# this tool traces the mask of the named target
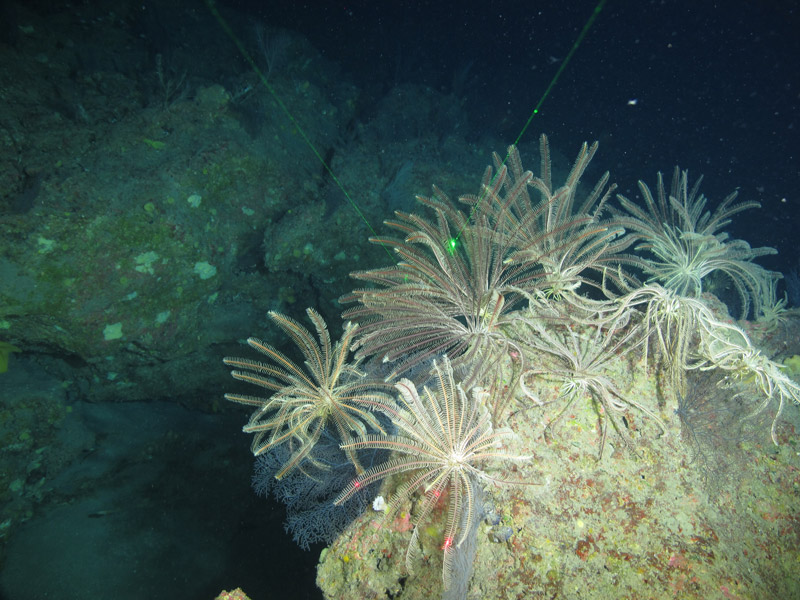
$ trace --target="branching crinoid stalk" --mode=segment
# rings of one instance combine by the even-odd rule
[[[645,357],[649,354],[648,346],[654,338],[658,352],[667,365],[676,395],[686,395],[686,371],[694,369],[720,369],[743,383],[752,380],[765,398],[749,416],[757,416],[776,401],[778,406],[772,422],[771,431],[773,442],[777,444],[776,426],[787,402],[800,403],[800,385],[786,375],[779,364],[765,356],[754,346],[745,332],[736,324],[718,319],[703,299],[681,296],[670,290],[652,284],[632,291],[615,301],[616,309],[599,320],[606,323],[634,307],[644,311],[641,324],[644,329]]]
[[[654,420],[665,434],[667,430],[665,425],[653,410],[623,395],[616,386],[609,372],[610,365],[621,353],[631,351],[642,343],[642,333],[638,325],[630,322],[628,313],[623,313],[605,325],[598,324],[587,325],[564,320],[560,322],[537,318],[525,319],[531,331],[519,337],[519,342],[543,354],[545,364],[542,368],[528,369],[522,373],[521,382],[524,388],[526,378],[532,376],[562,380],[560,396],[566,399],[566,404],[550,424],[557,422],[576,398],[588,395],[604,409],[605,415],[598,412],[602,430],[599,457],[603,455],[609,424],[613,426],[628,445],[629,440],[617,423],[614,415],[635,408]]]
[[[394,458],[359,475],[334,501],[340,505],[374,481],[400,474],[408,474],[390,498],[384,518],[390,521],[418,492],[422,493],[421,505],[415,512],[414,530],[406,554],[406,567],[412,572],[422,525],[431,515],[439,502],[446,500],[447,509],[442,548],[444,555],[443,578],[447,589],[453,575],[453,559],[457,550],[470,534],[469,527],[475,526],[474,513],[480,509],[476,504],[475,492],[485,482],[511,483],[489,476],[485,471],[487,462],[522,461],[530,457],[511,455],[502,446],[503,441],[513,436],[509,429],[493,429],[487,406],[488,394],[480,388],[465,389],[455,381],[451,364],[446,357],[442,361],[433,363],[431,387],[425,386],[421,394],[410,380],[403,379],[395,386],[400,393],[395,406],[376,404],[375,408],[385,413],[398,430],[394,435],[367,435],[342,445],[348,450],[383,449],[394,452]]]
[[[701,336],[700,359],[692,368],[709,369],[718,368],[729,373],[733,377],[744,383],[752,380],[765,397],[749,416],[753,417],[763,412],[773,403],[778,402],[770,430],[773,443],[778,445],[776,427],[788,400],[795,404],[800,404],[800,385],[789,377],[782,369],[781,365],[765,356],[761,351],[754,347],[746,333],[737,325],[720,321],[709,310],[698,314],[697,320]]]
[[[481,383],[487,391],[490,399],[489,406],[492,423],[498,426],[506,420],[509,415],[507,409],[509,405],[517,396],[519,378],[524,367],[523,358],[521,350],[517,348],[509,351],[509,360],[495,362],[492,369],[487,370],[486,376],[482,379]]]
[[[267,357],[270,362],[264,363],[250,359],[226,357],[224,363],[237,369],[231,372],[234,378],[262,387],[275,393],[269,398],[237,394],[225,394],[227,400],[257,407],[243,431],[255,434],[251,449],[256,456],[285,443],[292,453],[275,477],[280,479],[306,461],[318,468],[326,468],[325,464],[315,459],[313,450],[324,429],[332,425],[341,441],[349,441],[353,435],[364,436],[369,431],[384,432],[372,409],[391,404],[390,385],[367,376],[358,369],[358,361],[348,363],[348,357],[356,326],[348,322],[339,342],[333,347],[325,321],[310,307],[307,313],[317,332],[319,342],[301,325],[285,315],[272,311],[268,315],[295,343],[303,353],[305,368],[299,366],[278,350],[256,338],[248,338],[248,344]],[[346,447],[345,454],[359,472],[364,472],[354,450]]]
[[[658,173],[657,200],[646,184],[640,180],[639,187],[646,205],[644,209],[619,194],[618,199],[627,214],[617,211],[617,222],[629,230],[625,237],[639,240],[636,250],[646,250],[646,256],[627,255],[623,261],[640,269],[653,280],[685,297],[699,297],[703,291],[703,281],[710,273],[719,272],[728,277],[739,295],[742,319],[747,316],[752,302],[755,314],[759,314],[762,295],[761,288],[775,275],[751,261],[757,257],[776,253],[775,249],[767,247],[752,248],[744,240],[728,240],[728,234],[720,230],[730,222],[733,215],[747,209],[761,206],[755,201],[734,204],[736,191],[725,198],[713,212],[705,210],[706,198],[698,192],[702,176],[690,190],[688,186],[688,172],[675,167],[670,194],[666,192],[662,176]]]

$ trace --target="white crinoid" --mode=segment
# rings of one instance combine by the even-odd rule
[[[415,525],[406,555],[406,567],[411,571],[414,557],[418,550],[421,524],[429,518],[440,501],[447,501],[446,519],[441,547],[444,553],[444,578],[446,587],[451,577],[455,550],[467,539],[476,521],[474,517],[478,510],[476,498],[484,481],[502,481],[487,474],[485,470],[488,462],[519,461],[529,457],[512,455],[503,448],[503,442],[514,435],[509,429],[494,429],[486,405],[489,393],[479,388],[465,389],[455,381],[450,361],[446,358],[433,364],[431,383],[420,392],[410,380],[404,378],[394,386],[400,392],[394,407],[375,406],[390,418],[397,430],[393,435],[367,435],[342,445],[347,450],[381,449],[393,451],[393,456],[388,462],[371,468],[357,477],[334,501],[340,505],[372,482],[394,475],[409,474],[399,484],[389,499],[385,518],[390,519],[420,491],[422,498],[420,507],[415,510]]]

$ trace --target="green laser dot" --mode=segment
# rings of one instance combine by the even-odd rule
[[[312,151],[336,184],[342,191],[345,197],[358,215],[373,234],[377,235],[356,201],[352,198],[336,175],[330,167],[287,106],[268,82],[266,76],[259,68],[254,59],[247,50],[243,41],[236,35],[231,27],[217,9],[215,0],[205,0],[208,8],[223,30],[230,38],[239,51],[244,60],[248,63],[260,80],[262,84],[276,102],[288,119],[296,128],[305,143]],[[513,144],[517,146],[535,116],[539,114],[539,108],[548,96],[584,39],[607,0],[599,0],[591,16],[586,23],[566,56],[536,105]],[[448,240],[446,247],[450,253],[454,253],[457,246],[457,239],[461,234],[460,230],[456,237]],[[466,219],[470,221],[479,204],[485,199],[485,193],[481,193],[478,204],[474,206]],[[385,245],[384,249],[391,258],[392,254]],[[504,166],[508,158],[508,153],[503,161]]]

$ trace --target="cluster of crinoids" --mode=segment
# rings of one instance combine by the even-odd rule
[[[765,319],[773,326],[782,320],[785,303],[776,301],[775,286],[780,275],[763,269],[753,259],[775,251],[730,239],[723,229],[737,212],[758,206],[753,202],[736,203],[733,193],[711,211],[686,172],[676,168],[668,192],[660,174],[654,192],[640,181],[642,205],[617,195],[607,173],[580,195],[580,181],[598,146],[584,144],[564,183],[558,188],[552,182],[549,145],[542,135],[540,174],[524,170],[515,146],[485,170],[479,194],[452,200],[436,187],[431,197],[418,197],[420,213],[399,213],[387,225],[401,235],[371,239],[395,251],[397,264],[352,274],[367,285],[342,300],[355,305],[344,312],[347,323],[341,340],[333,345],[323,320],[309,308],[317,337],[288,317],[275,313],[270,316],[302,350],[302,365],[259,339],[247,340],[267,361],[226,357],[235,378],[258,385],[273,394],[267,397],[228,394],[227,399],[256,407],[244,431],[254,433],[253,451],[257,455],[282,449],[285,459],[275,473],[278,480],[296,471],[310,477],[331,467],[332,460],[318,451],[320,439],[333,434],[356,475],[333,499],[340,505],[381,479],[388,478],[385,512],[387,520],[413,505],[414,527],[405,560],[410,571],[414,565],[421,523],[443,514],[442,539],[445,591],[456,598],[464,591],[469,572],[453,566],[474,551],[475,524],[479,521],[483,485],[489,481],[509,481],[491,471],[526,459],[508,449],[513,433],[505,426],[512,401],[542,404],[531,390],[536,377],[558,381],[563,411],[578,398],[589,398],[600,420],[600,458],[610,430],[627,437],[617,422],[628,411],[638,411],[665,429],[656,399],[629,398],[620,390],[608,365],[620,354],[636,350],[668,375],[663,382],[677,398],[684,394],[688,371],[718,369],[720,385],[751,385],[751,414],[773,410],[772,436],[777,444],[776,427],[785,405],[800,402],[800,387],[753,345],[743,329],[704,300],[704,287],[726,281],[738,301],[738,317]],[[388,454],[388,459],[365,469],[363,459],[376,449]],[[527,483],[524,468],[515,470],[514,483]]]

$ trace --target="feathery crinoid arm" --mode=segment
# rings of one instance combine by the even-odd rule
[[[340,340],[333,346],[326,323],[317,312],[309,308],[306,313],[316,329],[317,338],[295,320],[285,315],[273,311],[268,314],[275,324],[286,333],[299,349],[304,360],[300,365],[270,345],[256,338],[247,339],[249,345],[267,357],[268,363],[249,359],[227,357],[223,361],[236,369],[231,373],[235,379],[263,387],[274,394],[268,398],[234,393],[225,395],[228,400],[257,407],[243,431],[254,434],[251,449],[256,456],[285,443],[291,454],[276,475],[278,479],[307,463],[317,468],[326,468],[314,454],[315,447],[325,429],[331,429],[341,442],[373,432],[385,432],[373,408],[390,402],[389,384],[367,376],[358,369],[358,361],[348,361],[356,325],[348,322]],[[345,454],[359,472],[363,472],[356,451],[344,448]]]
[[[747,318],[752,306],[755,316],[760,313],[764,290],[777,275],[754,262],[757,257],[777,252],[771,247],[751,248],[746,241],[732,239],[721,229],[730,223],[734,214],[761,206],[755,201],[734,203],[738,193],[729,194],[713,211],[706,209],[707,199],[698,191],[702,176],[690,189],[687,172],[675,167],[669,192],[665,188],[663,176],[658,174],[655,196],[646,183],[639,181],[639,187],[645,206],[641,207],[623,196],[617,195],[622,211],[614,210],[618,222],[627,229],[625,239],[636,244],[637,254],[626,256],[623,260],[643,272],[651,282],[657,282],[681,296],[699,297],[704,290],[704,280],[713,273],[721,273],[732,283],[739,298],[740,317]]]
[[[451,581],[452,555],[465,540],[476,521],[473,517],[476,505],[475,494],[486,480],[499,481],[486,473],[487,463],[524,460],[528,457],[514,455],[503,449],[502,442],[513,434],[507,429],[493,429],[487,407],[488,393],[475,387],[466,392],[456,379],[450,361],[446,358],[433,362],[430,387],[426,386],[420,392],[410,380],[403,379],[395,385],[399,394],[395,402],[381,409],[390,419],[398,432],[389,436],[370,435],[357,438],[342,446],[357,449],[380,449],[392,451],[393,457],[386,463],[372,467],[353,480],[334,501],[338,506],[373,482],[392,476],[401,476],[390,498],[385,518],[390,519],[416,495],[421,494],[420,506],[415,510],[415,528],[406,554],[407,568],[412,570],[421,524],[430,518],[440,502],[447,501],[442,548],[444,552],[444,582]]]

